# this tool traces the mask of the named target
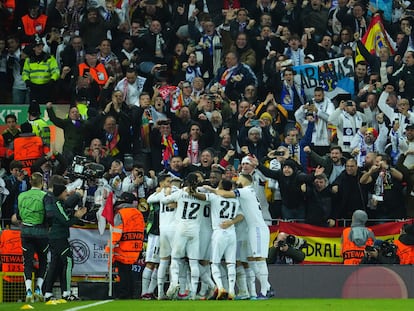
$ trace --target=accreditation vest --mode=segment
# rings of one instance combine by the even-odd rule
[[[30,122],[32,126],[32,132],[37,136],[41,137],[43,142],[46,146],[50,147],[51,135],[50,128],[46,121],[42,120],[44,119],[39,118],[34,120]],[[48,151],[44,153],[48,153],[50,151]]]
[[[44,155],[44,148],[43,141],[41,137],[35,136],[23,136],[21,137],[17,137],[14,141],[14,160],[21,161],[23,165],[23,169],[28,172],[29,176],[31,172],[31,167],[35,161]]]
[[[30,189],[30,190],[20,193],[18,197],[18,206],[19,214],[22,220],[23,225],[29,225],[27,226],[36,225],[40,225],[44,223],[45,209],[43,200],[47,193],[39,189]]]
[[[0,237],[0,255],[2,270],[4,272],[24,272],[23,259],[23,252],[21,242],[21,235],[19,230],[14,230],[6,229],[1,232]],[[23,281],[23,276],[19,277],[6,275],[2,278],[9,282]]]
[[[368,245],[372,246],[374,244],[374,240],[370,237],[363,246],[358,246],[353,242],[349,239],[349,234],[351,230],[351,228],[345,228],[342,234],[342,250],[343,264],[348,265],[356,265],[360,264],[361,259],[363,258],[365,253],[364,252],[366,246]],[[372,232],[372,230],[368,228],[367,229]]]
[[[29,36],[33,36],[36,34],[40,34],[44,33],[46,27],[47,19],[47,15],[41,14],[36,18],[32,18],[28,15],[24,15],[22,18],[22,22],[25,34],[25,35]]]
[[[52,81],[57,81],[60,76],[60,70],[56,60],[54,56],[48,55],[50,56],[45,56],[45,59],[38,61],[33,61],[30,57],[25,59],[22,74],[22,81],[29,81],[35,85],[39,86],[43,86]],[[45,88],[45,92],[52,91]]]
[[[139,256],[143,246],[145,223],[142,213],[134,207],[123,207],[118,212],[120,215],[122,220],[122,224],[113,228],[112,239],[114,241],[119,241],[113,250],[113,260],[126,264],[132,264],[136,262]]]
[[[407,245],[398,240],[394,240],[393,242],[397,247],[397,254],[400,260],[400,264],[414,264],[414,246],[412,245]]]
[[[84,76],[85,70],[85,69],[89,69],[89,73],[96,83],[101,86],[105,85],[108,79],[108,75],[104,65],[100,63],[93,67],[88,66],[86,63],[82,63],[78,65],[79,75],[80,76]]]
[[[0,135],[0,158],[5,158],[6,156],[6,149],[7,149],[4,145],[4,139],[2,135]]]

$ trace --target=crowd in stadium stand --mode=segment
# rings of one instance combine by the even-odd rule
[[[274,170],[282,167],[285,159],[294,159],[293,175],[275,176],[279,184],[266,186],[267,196],[262,196],[262,205],[272,205],[267,218],[306,218],[310,223],[323,224],[329,219],[349,218],[357,207],[369,210],[369,217],[390,219],[412,216],[413,153],[411,145],[414,120],[410,107],[413,103],[410,68],[413,64],[410,3],[393,1],[385,11],[366,2],[341,1],[337,3],[314,1],[190,1],[59,1],[6,1],[1,3],[0,53],[1,103],[19,104],[70,103],[71,109],[67,120],[57,119],[51,104],[47,108],[52,123],[64,130],[63,153],[68,164],[78,155],[100,154],[108,170],[112,159],[124,160],[126,154],[144,166],[148,175],[150,169],[158,173],[165,168],[180,178],[199,168],[208,179],[211,170],[241,170],[244,155],[252,155]],[[291,67],[342,57],[354,57],[357,49],[364,57],[354,65],[354,93],[327,98],[325,84],[318,85],[309,96],[304,84],[294,79],[296,73]],[[370,24],[370,19],[380,14],[385,45],[371,55],[361,41]],[[318,165],[325,167],[322,190],[309,181],[303,188],[301,174],[309,174]],[[8,148],[19,130],[7,128],[4,147]],[[90,142],[100,140],[102,151],[90,150]],[[255,174],[257,187],[265,186],[266,177]],[[333,210],[330,204],[314,202],[319,196],[321,201],[338,201]],[[344,162],[355,158],[354,168]],[[172,169],[171,159],[178,163]]]
[[[149,210],[146,199],[161,188],[158,177],[167,175],[181,183],[194,173],[201,175],[198,186],[222,187],[222,181],[236,181],[239,173],[251,177],[264,221],[270,226],[277,219],[294,220],[325,227],[337,226],[337,219],[350,219],[356,210],[366,211],[371,224],[414,216],[414,114],[411,109],[414,103],[414,45],[412,29],[414,22],[414,3],[406,0],[383,1],[383,5],[376,7],[376,2],[348,0],[327,1],[317,0],[178,0],[1,0],[0,5],[0,104],[29,105],[27,121],[19,126],[14,115],[6,116],[0,151],[2,159],[2,225],[10,225],[10,220],[16,212],[18,194],[30,188],[29,177],[35,171],[43,174],[45,191],[52,175],[67,175],[71,182],[79,176],[88,182],[87,203],[94,205],[94,197],[103,196],[99,187],[106,187],[119,199],[124,192],[133,193],[146,218]],[[353,91],[343,91],[331,96],[332,85],[320,78],[313,86],[301,80],[294,68],[325,61],[319,71],[328,70],[332,60],[339,58],[350,66]],[[50,122],[64,131],[63,151],[50,150],[50,132],[41,114],[39,105],[45,105]],[[367,36],[373,27],[381,39],[372,47]],[[69,105],[67,116],[57,115],[57,105]],[[147,265],[145,277],[148,287],[154,265]],[[261,296],[266,296],[271,289],[264,280]],[[35,147],[28,152],[21,149],[28,141]],[[78,172],[77,167],[92,167],[88,172]],[[84,216],[96,222],[92,212]],[[102,171],[104,185],[97,181]]]

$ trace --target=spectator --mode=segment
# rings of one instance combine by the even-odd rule
[[[120,120],[118,124],[116,120],[112,115],[104,116],[103,127],[100,134],[97,138],[100,138],[104,146],[108,149],[109,155],[115,159],[123,159],[125,154],[130,154],[131,150],[130,127],[126,124]]]
[[[173,158],[174,157],[179,155],[178,150],[178,146],[176,140],[171,132],[171,120],[163,120],[161,119],[156,122],[154,127],[152,129],[150,136],[152,155],[152,166],[158,173],[163,168],[168,168]]]
[[[326,97],[324,91],[322,87],[316,87],[314,93],[314,98],[310,102],[306,104],[301,106],[295,113],[295,117],[297,122],[302,125],[302,133],[305,133],[307,126],[306,115],[310,113],[313,114],[316,120],[313,132],[312,133],[312,149],[320,155],[324,155],[329,151],[330,139],[331,138],[330,131],[328,127],[328,120],[329,116],[333,113],[335,109],[334,105],[328,97]]]
[[[73,36],[70,41],[70,44],[66,45],[66,46],[61,53],[60,57],[61,61],[61,66],[67,66],[71,68],[72,72],[76,71],[76,67],[77,68],[79,64],[83,63],[85,60],[86,53],[83,42],[82,37],[78,36]]]
[[[102,164],[105,168],[105,172],[109,169],[111,165],[112,159],[108,154],[108,150],[103,146],[101,140],[97,138],[93,138],[95,139],[92,139],[89,147],[85,149],[84,154],[88,159],[89,160],[99,164]]]
[[[336,196],[334,206],[336,206],[334,213],[335,218],[350,218],[355,210],[360,210],[365,211],[368,203],[368,189],[366,185],[359,184],[362,174],[358,168],[357,163],[355,159],[350,159],[346,161],[345,169],[337,178],[332,185],[332,192],[338,195]]]
[[[140,58],[141,61],[138,66],[139,71],[146,75],[153,73],[153,69],[156,64],[165,64],[170,41],[170,34],[164,31],[161,24],[159,20],[155,19],[151,21],[149,28],[149,32],[138,38],[137,47],[141,49]]]
[[[366,126],[362,126],[352,140],[350,146],[352,150],[351,154],[357,159],[358,165],[360,167],[364,167],[367,153],[371,152],[384,153],[387,140],[388,133],[388,129],[385,125],[383,121],[383,114],[378,114],[377,117],[380,122],[381,126],[379,132],[373,128],[367,128]]]
[[[9,166],[10,175],[6,176],[4,180],[7,191],[8,190],[9,194],[6,198],[1,207],[1,215],[3,222],[2,226],[5,228],[10,226],[12,222],[11,221],[13,215],[16,214],[18,205],[18,195],[23,192],[30,188],[29,181],[27,174],[23,170],[23,165],[20,161],[12,160]]]
[[[196,54],[197,58],[202,64],[202,73],[207,82],[217,75],[221,65],[222,51],[223,46],[222,46],[220,34],[216,31],[214,22],[208,19],[203,21],[199,20],[199,21],[202,26],[202,31],[199,31],[196,27],[196,16],[199,12],[194,10],[192,15],[189,19],[188,26],[190,37],[196,44]]]
[[[7,39],[7,45],[8,49],[7,68],[8,74],[12,82],[12,104],[29,104],[29,91],[25,83],[22,78],[22,69],[24,65],[25,59],[30,53],[30,47],[26,47],[26,54],[20,47],[20,40],[17,35],[10,35]]]
[[[240,63],[239,57],[237,53],[233,52],[229,52],[226,54],[225,61],[226,65],[222,67],[217,70],[217,74],[214,79],[210,82],[210,86],[211,85],[218,82],[222,85],[225,90],[226,96],[231,100],[236,100],[240,99],[240,94],[244,93],[244,91],[247,85],[253,85],[257,88],[257,80],[256,76],[252,70],[247,65]]]
[[[308,146],[304,147],[304,152],[310,154],[310,158],[314,165],[318,165],[324,167],[324,172],[328,178],[329,184],[332,184],[336,179],[345,169],[345,163],[346,159],[343,157],[342,150],[340,146],[334,146],[336,145],[330,147],[330,151],[329,155],[321,156],[315,152]]]
[[[369,218],[380,219],[385,219],[404,218],[406,215],[403,206],[403,195],[401,182],[403,178],[403,174],[399,171],[391,166],[391,160],[389,156],[384,154],[381,154],[376,157],[375,163],[369,170],[361,176],[360,181],[361,184],[369,184],[371,189],[373,187],[372,204],[375,208]]]
[[[98,62],[104,65],[106,70],[111,77],[112,75],[115,79],[115,83],[118,83],[123,77],[123,73],[120,61],[119,61],[117,56],[112,52],[111,47],[111,41],[108,39],[103,39],[100,43],[99,47],[99,51],[97,54],[97,58]]]
[[[93,7],[89,7],[86,14],[79,24],[79,34],[83,39],[84,42],[87,43],[87,48],[95,48],[106,38],[108,30],[114,30],[119,24],[119,17],[115,12],[111,11],[106,21],[100,16],[97,8]]]
[[[64,135],[64,139],[63,152],[65,156],[69,163],[70,163],[74,156],[78,154],[81,154],[84,148],[84,142],[85,122],[81,120],[79,112],[77,107],[70,107],[67,119],[62,119],[57,117],[52,107],[52,103],[48,101],[47,108],[48,116],[55,125],[63,129]]]
[[[248,40],[248,37],[246,33],[239,33],[236,38],[234,44],[230,49],[230,51],[235,52],[240,56],[240,62],[243,64],[247,65],[253,70],[255,69],[256,63],[256,52],[252,49]]]
[[[351,143],[353,138],[356,134],[359,129],[366,123],[366,119],[365,115],[360,112],[356,110],[356,105],[354,101],[341,101],[338,108],[329,116],[328,121],[337,127],[338,143],[341,147],[344,154],[350,154],[352,151],[351,147]]]

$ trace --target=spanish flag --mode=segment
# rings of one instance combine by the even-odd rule
[[[389,35],[385,29],[383,23],[381,16],[377,14],[372,17],[372,18],[369,26],[367,30],[361,40],[362,42],[370,53],[373,54],[379,55],[379,50],[383,47],[388,47],[392,56],[395,53],[396,47],[395,43]],[[356,63],[359,61],[356,59]],[[357,55],[361,57],[363,56]]]

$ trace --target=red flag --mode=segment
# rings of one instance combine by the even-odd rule
[[[382,47],[388,47],[392,55],[395,53],[396,47],[395,43],[385,29],[383,22],[379,14],[373,17],[367,30],[364,35],[361,39],[362,42],[370,53],[378,55],[379,49]]]
[[[113,192],[110,192],[106,200],[105,206],[102,212],[102,216],[107,220],[107,222],[113,226],[114,226],[114,218],[113,199]]]

